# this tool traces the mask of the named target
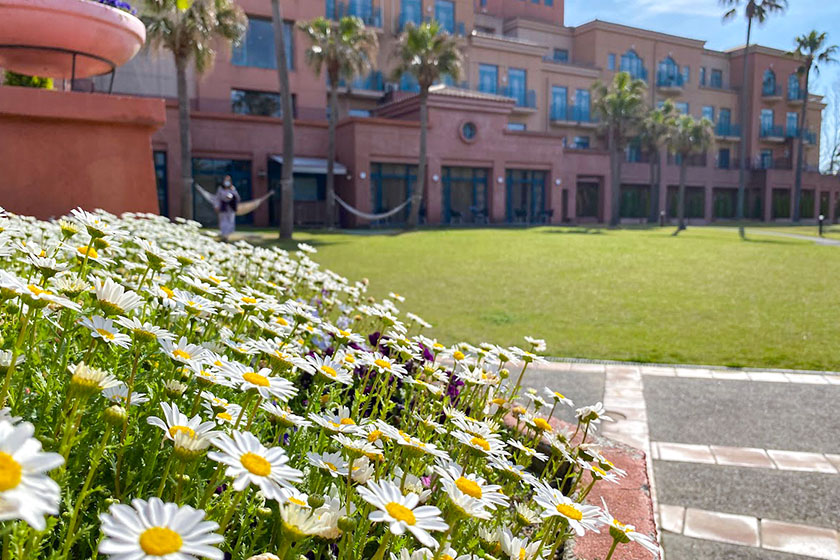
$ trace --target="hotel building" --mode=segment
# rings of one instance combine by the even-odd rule
[[[382,213],[399,205],[418,184],[419,110],[416,82],[391,77],[396,38],[405,25],[435,18],[463,46],[463,75],[436,86],[429,98],[429,152],[422,218],[427,224],[583,223],[608,221],[611,211],[608,153],[599,132],[590,89],[596,80],[609,81],[620,70],[647,82],[646,98],[651,108],[669,98],[681,112],[713,121],[716,139],[713,149],[688,161],[686,215],[692,223],[710,223],[735,217],[740,146],[745,141],[748,155],[746,212],[750,218],[766,221],[791,220],[796,137],[801,126],[806,127],[805,168],[803,175],[802,218],[808,220],[822,214],[833,221],[838,214],[840,178],[818,174],[822,98],[812,94],[805,123],[798,122],[804,94],[797,61],[778,50],[759,46],[721,51],[707,49],[703,41],[595,20],[576,27],[565,27],[562,0],[283,0],[296,135],[294,171],[296,224],[313,227],[324,222],[328,84],[305,64],[308,42],[294,24],[319,16],[357,15],[378,33],[380,48],[376,71],[340,86],[336,187],[339,197],[363,212]],[[278,186],[282,164],[282,126],[269,0],[238,0],[250,20],[243,44],[220,54],[213,69],[204,76],[190,76],[192,163],[195,180],[213,190],[224,175],[231,174],[243,198],[256,197]],[[114,92],[167,98],[167,124],[153,138],[161,212],[178,215],[180,163],[174,65],[168,52],[145,52],[115,74]],[[631,143],[622,169],[620,213],[624,222],[643,222],[663,211],[670,220],[676,215],[677,161],[668,153],[648,153]],[[276,223],[275,204],[267,204],[242,221],[263,226]],[[195,219],[212,223],[214,213],[201,197],[195,196]],[[747,129],[740,130],[739,94],[742,87],[748,89]],[[661,158],[660,185],[650,185],[649,161]],[[369,224],[339,209],[339,221],[346,226]],[[372,225],[399,224],[407,218],[405,210]],[[732,37],[740,37],[744,29],[732,24]],[[746,84],[741,82],[743,64],[749,65]]]

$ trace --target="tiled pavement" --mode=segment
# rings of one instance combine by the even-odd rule
[[[528,372],[524,383],[539,388],[547,385],[571,397],[580,406],[601,400],[616,423],[605,423],[602,434],[648,451],[649,471],[657,504],[665,554],[669,560],[732,560],[817,558],[840,560],[840,415],[836,411],[840,396],[840,375],[829,372],[756,371],[706,368],[565,362],[558,361]]]

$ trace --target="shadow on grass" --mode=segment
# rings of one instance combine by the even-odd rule
[[[552,228],[544,230],[542,233],[551,234],[596,235],[600,235],[606,233],[603,228],[595,228],[576,227],[572,228]]]

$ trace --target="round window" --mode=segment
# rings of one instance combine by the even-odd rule
[[[477,133],[477,128],[475,124],[471,122],[465,122],[462,127],[462,134],[464,139],[468,141],[472,141],[476,137]]]

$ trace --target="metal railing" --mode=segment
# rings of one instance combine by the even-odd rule
[[[589,107],[584,107],[573,105],[558,105],[552,104],[550,112],[550,119],[553,121],[576,122],[581,123],[597,123],[597,120],[592,113]]]
[[[348,87],[352,90],[384,91],[385,87],[385,80],[383,75],[381,72],[375,71],[366,76],[354,78],[348,85],[347,79],[342,79],[338,82],[340,87]]]
[[[782,88],[780,85],[768,84],[762,84],[762,97],[782,97]]]
[[[328,0],[326,3],[326,15],[327,19],[338,20],[344,17],[351,16],[359,17],[368,26],[382,28],[382,15],[381,8],[373,6],[372,0],[367,1],[347,2],[335,2]]]
[[[718,122],[715,129],[718,136],[733,137],[741,137],[741,129],[739,124],[735,124],[727,122]]]
[[[760,138],[768,138],[772,137],[777,138],[785,138],[785,131],[781,125],[766,125],[762,124],[760,128]]]
[[[658,71],[656,83],[657,87],[676,88],[682,88],[685,84],[684,76],[681,74],[676,74],[662,71]]]
[[[803,101],[805,98],[805,92],[800,89],[799,91],[789,89],[788,92],[787,99],[793,101]]]
[[[534,89],[528,90],[513,89],[509,85],[501,89],[500,95],[507,97],[513,98],[517,107],[536,109],[536,93]]]

